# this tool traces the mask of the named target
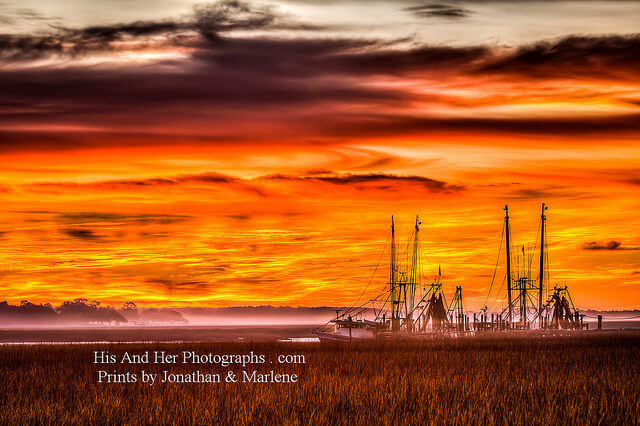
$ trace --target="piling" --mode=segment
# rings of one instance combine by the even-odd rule
[[[602,315],[598,315],[597,317],[598,325],[597,323],[597,328],[598,330],[602,330]]]

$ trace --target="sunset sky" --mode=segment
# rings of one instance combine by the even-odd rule
[[[575,304],[584,309],[640,309],[640,1],[456,1],[438,2],[341,0],[195,3],[181,0],[82,1],[6,0],[0,4],[0,300],[58,303],[79,297],[115,305],[132,300],[144,306],[228,306],[241,305],[348,306],[366,289],[364,298],[376,295],[385,284],[388,267],[386,256],[370,287],[366,287],[386,243],[392,214],[404,248],[416,215],[420,214],[424,279],[431,280],[441,265],[446,294],[462,284],[467,309],[502,306],[503,256],[491,295],[487,297],[498,254],[505,204],[509,204],[515,244],[535,244],[542,202],[547,202],[550,282],[569,285]]]

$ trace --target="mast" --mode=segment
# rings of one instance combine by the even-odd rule
[[[542,316],[543,306],[543,294],[544,272],[545,241],[545,226],[546,218],[545,211],[547,208],[544,203],[542,203],[541,216],[541,229],[540,236],[541,234],[540,247],[540,262],[539,283],[538,308],[540,325],[542,328],[543,322]]]
[[[526,246],[522,245],[522,272],[518,272],[518,277],[516,281],[519,285],[518,284],[519,289],[520,309],[520,322],[523,328],[527,328],[527,286],[529,285],[530,277],[530,267],[526,266],[528,265],[525,252],[525,247]]]
[[[418,215],[416,215],[414,241],[413,240],[411,267],[409,285],[409,294],[407,299],[407,293],[405,290],[405,304],[407,324],[407,330],[411,332],[412,326],[412,318],[411,318],[414,305],[415,290],[418,279],[418,256],[419,234],[419,226],[421,223]]]
[[[396,310],[397,306],[396,296],[396,292],[395,271],[396,267],[395,263],[396,259],[395,250],[395,234],[394,219],[392,215],[391,228],[391,248],[390,271],[390,279],[389,279],[391,294],[392,323],[398,317]]]
[[[506,244],[506,262],[507,286],[508,308],[508,321],[511,322],[512,320],[512,297],[511,290],[512,292],[511,277],[511,267],[510,244],[510,230],[508,210],[508,205],[505,205],[505,222]]]

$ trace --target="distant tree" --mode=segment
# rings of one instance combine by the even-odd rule
[[[124,303],[122,309],[125,310],[137,310],[137,307],[135,303],[136,302],[130,301]]]
[[[37,305],[27,300],[22,300],[19,305],[11,305],[6,302],[0,303],[0,315],[9,322],[32,323],[32,322],[49,321],[55,317],[56,313],[52,306],[48,304],[43,305],[41,304]]]
[[[139,311],[134,301],[129,301],[124,303],[122,307],[118,312],[128,321],[138,322],[140,319]]]
[[[58,312],[63,319],[68,320],[84,321],[88,316],[98,308],[94,307],[87,304],[87,299],[78,298],[73,301],[64,301],[57,309]]]
[[[128,321],[112,307],[100,307],[100,302],[94,300],[89,304],[87,299],[78,298],[71,302],[66,300],[57,310],[62,320],[86,323],[97,323],[102,324],[115,322],[116,324]]]
[[[146,321],[153,323],[189,323],[179,312],[169,309],[159,309],[151,308],[149,309],[145,309],[141,311],[141,317]]]
[[[98,308],[96,314],[95,312],[94,321],[102,324],[115,322],[117,324],[121,323],[125,323],[128,321],[112,307],[108,307],[104,308]]]

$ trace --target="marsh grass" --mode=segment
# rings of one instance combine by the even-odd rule
[[[374,342],[352,344],[285,343],[251,342],[161,344],[0,346],[1,381],[0,408],[3,423],[191,424],[459,424],[636,424],[640,422],[640,334],[600,334],[592,333],[585,337],[472,338],[430,341]],[[225,368],[213,365],[139,366],[97,366],[92,363],[94,350],[106,350],[116,354],[160,350],[175,353],[189,349],[201,353],[263,353],[275,363],[257,367],[261,371],[273,370],[299,374],[300,382],[293,384],[220,383],[216,384],[97,384],[97,370],[110,368],[130,372],[170,370],[174,372],[224,372]],[[277,354],[305,354],[305,365],[276,365]]]

